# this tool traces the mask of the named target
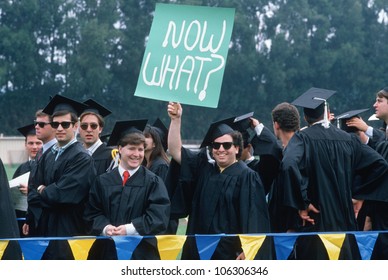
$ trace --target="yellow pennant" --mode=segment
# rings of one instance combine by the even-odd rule
[[[339,256],[346,234],[318,234],[324,245],[328,253],[330,261],[331,260],[338,260]]]
[[[176,260],[178,255],[180,252],[186,240],[187,236],[183,235],[158,235],[160,236],[155,236],[157,239],[157,244],[161,260]]]
[[[68,242],[70,246],[74,256],[75,260],[86,260],[88,256],[89,251],[91,247],[95,240],[96,239],[76,239],[72,240],[68,240]]]
[[[239,236],[242,246],[243,251],[245,255],[245,259],[248,260],[253,260],[258,251],[261,247],[266,237],[265,235],[257,236],[243,235],[239,235]]]
[[[2,259],[4,252],[7,247],[9,241],[8,240],[6,241],[0,241],[0,260]]]

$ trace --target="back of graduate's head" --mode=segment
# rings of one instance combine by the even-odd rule
[[[294,132],[299,130],[300,128],[300,117],[298,109],[293,105],[287,102],[285,102],[278,104],[272,111],[272,118],[273,122],[277,122],[279,126],[283,131],[290,132]]]
[[[316,109],[304,108],[303,107],[304,118],[309,125],[324,119],[324,104],[320,104]]]
[[[329,126],[329,112],[327,100],[335,93],[335,91],[326,89],[312,87],[305,92],[292,102],[293,105],[299,106],[303,108],[304,116],[306,122],[310,125],[314,123],[319,121],[324,120],[322,125],[326,128],[330,127]]]

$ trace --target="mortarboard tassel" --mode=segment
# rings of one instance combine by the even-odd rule
[[[326,99],[321,98],[317,97],[315,97],[312,99],[324,101],[324,118],[322,124],[323,127],[328,128],[329,128],[330,124],[328,118],[327,102]]]
[[[327,103],[325,99],[324,110],[324,120],[322,124],[323,127],[328,128],[329,128],[330,124],[328,118],[328,116]]]

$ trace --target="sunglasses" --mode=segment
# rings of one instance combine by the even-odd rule
[[[229,150],[232,147],[233,143],[234,142],[213,142],[212,144],[212,148],[214,149],[218,149],[216,150],[220,149],[221,145],[222,145],[225,150]]]
[[[51,123],[43,122],[34,121],[34,123],[35,127],[37,124],[40,128],[44,128],[46,124],[47,125]]]
[[[66,121],[62,122],[51,122],[51,126],[55,129],[56,129],[60,126],[58,125],[61,125],[63,129],[67,129],[71,126],[70,125],[74,124],[74,122]]]
[[[96,123],[89,123],[91,124],[85,123],[81,123],[81,125],[80,126],[82,130],[87,130],[89,126],[90,126],[92,130],[96,130],[98,128],[98,124]]]

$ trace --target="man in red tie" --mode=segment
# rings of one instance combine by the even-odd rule
[[[134,121],[117,121],[108,142],[108,146],[117,146],[120,157],[119,165],[111,171],[98,176],[90,191],[89,202],[86,209],[85,218],[91,228],[91,234],[109,236],[138,235],[154,235],[163,233],[166,229],[169,221],[170,209],[170,200],[163,180],[142,165],[146,143],[143,133],[147,120],[138,120]],[[95,241],[89,253],[89,259],[117,259],[117,253],[113,241],[109,239],[100,239]],[[155,239],[144,238],[133,253],[132,259],[159,259]]]

